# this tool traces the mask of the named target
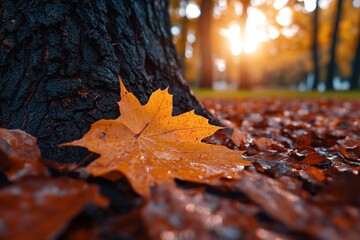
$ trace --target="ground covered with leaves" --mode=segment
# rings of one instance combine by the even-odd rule
[[[223,145],[236,151],[243,151],[243,158],[253,163],[239,171],[236,178],[223,178],[207,183],[179,180],[157,185],[146,198],[137,194],[126,178],[116,172],[110,172],[104,177],[91,177],[82,172],[83,165],[70,164],[60,165],[50,160],[41,159],[35,138],[20,131],[0,130],[0,239],[176,239],[358,239],[360,232],[360,133],[360,101],[354,100],[254,99],[205,99],[201,102],[227,127],[203,141],[209,143]]]

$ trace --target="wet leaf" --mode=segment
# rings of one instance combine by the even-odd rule
[[[207,119],[197,115],[192,111],[176,116],[172,116],[172,97],[167,90],[158,90],[152,94],[147,104],[142,106],[133,94],[128,92],[120,80],[121,92],[121,100],[118,104],[122,115],[117,120],[101,120],[93,124],[88,133],[81,139],[70,143],[62,144],[62,146],[83,146],[94,152],[102,155],[87,167],[88,171],[95,176],[103,175],[116,169],[126,175],[135,190],[146,197],[149,193],[149,187],[161,183],[170,182],[175,178],[201,182],[207,182],[214,178],[222,176],[236,177],[238,171],[248,164],[241,156],[242,152],[230,150],[223,146],[212,145],[201,142],[202,139],[212,134],[221,128],[209,124]]]
[[[339,144],[339,149],[341,154],[347,159],[354,161],[360,161],[360,148],[359,146],[351,147],[345,147],[341,144]]]
[[[13,181],[25,176],[33,175],[48,175],[47,171],[40,161],[41,153],[39,148],[37,144],[36,138],[25,132],[21,130],[11,130],[0,128],[0,171],[4,172],[9,180]]]
[[[349,159],[350,157],[348,153],[347,152],[346,148],[341,144],[339,144],[340,153],[344,156],[344,157]]]
[[[319,195],[324,195],[331,196],[331,200],[337,203],[349,203],[360,207],[360,187],[359,183],[360,179],[360,175],[356,175],[352,173],[348,172],[344,172],[339,174],[335,176],[333,180],[329,182],[328,186],[321,191]]]
[[[352,136],[351,139],[348,135],[345,139],[342,139],[338,141],[341,144],[346,148],[354,148],[360,146],[360,136]]]
[[[54,239],[65,229],[70,220],[80,213],[87,204],[94,204],[103,207],[107,207],[107,200],[99,195],[98,188],[94,185],[89,185],[83,181],[68,178],[30,177],[22,179],[0,191],[0,239]]]
[[[314,152],[307,154],[307,156],[299,163],[303,164],[312,165],[318,164],[326,160],[326,157],[322,155],[321,154],[316,152]]]
[[[286,150],[282,148],[281,144],[269,138],[259,138],[254,141],[255,146],[256,144],[259,150],[265,150],[273,147],[273,146],[278,149],[281,149],[282,152],[285,152]]]
[[[113,231],[117,232],[117,236],[126,236],[125,234],[136,236],[141,233],[145,233],[141,238],[154,239],[225,239],[229,240],[242,239],[254,239],[256,234],[254,230],[258,228],[255,216],[258,211],[256,206],[250,206],[239,202],[235,200],[231,200],[207,193],[201,188],[187,190],[179,189],[173,184],[165,184],[153,190],[152,196],[144,207],[140,210],[128,216],[118,218],[112,226]]]
[[[236,146],[243,147],[241,146],[245,147],[245,143],[249,140],[249,137],[243,132],[237,129],[234,129],[232,136],[232,139]]]
[[[288,178],[284,179],[273,179],[260,174],[244,171],[240,178],[232,181],[218,181],[214,185],[222,186],[227,185],[233,191],[237,190],[246,194],[251,200],[259,205],[269,216],[282,222],[289,228],[299,232],[307,233],[319,239],[356,239],[360,230],[360,213],[357,211],[353,212],[345,206],[341,206],[334,204],[328,203],[322,198],[318,203],[314,203],[308,200],[301,192],[301,186],[296,180],[292,180]]]
[[[153,198],[142,211],[142,217],[149,226],[148,229],[150,238],[156,239],[165,234],[171,235],[179,239],[183,235],[189,235],[191,239],[233,239],[254,238],[253,228],[257,228],[256,221],[254,217],[257,211],[256,207],[247,206],[238,202],[209,194],[202,190],[195,189],[185,191],[174,187],[169,184],[167,187],[155,189]],[[151,224],[154,220],[158,222],[155,226]],[[170,220],[167,216],[171,216]],[[240,215],[244,217],[239,218]]]
[[[312,183],[318,184],[323,182],[326,178],[326,177],[323,172],[319,169],[315,167],[311,166],[310,167],[300,171],[300,175],[303,179],[307,180]]]

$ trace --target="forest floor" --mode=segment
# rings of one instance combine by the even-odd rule
[[[323,92],[315,91],[301,91],[285,89],[265,89],[239,90],[211,90],[196,88],[194,88],[194,92],[196,96],[202,97],[215,98],[229,98],[233,99],[246,98],[264,98],[268,97],[281,98],[290,98],[321,99],[325,98],[336,99],[360,99],[360,90],[348,91],[327,91]]]
[[[244,151],[243,158],[253,163],[240,172],[238,179],[222,179],[210,184],[202,184],[177,180],[175,184],[160,185],[152,189],[152,196],[147,201],[136,194],[126,180],[122,178],[114,182],[100,178],[81,179],[81,176],[64,171],[57,164],[51,167],[50,176],[36,178],[32,177],[13,183],[0,174],[0,236],[13,237],[25,236],[29,239],[41,239],[45,236],[58,239],[207,239],[357,239],[360,234],[360,144],[360,100],[327,98],[226,98],[200,97],[201,102],[227,127],[204,141],[210,143],[224,145],[232,149]],[[44,178],[59,179],[63,182],[51,186],[58,195],[42,199],[44,193],[39,190],[43,187]],[[87,189],[90,184],[99,186],[102,197]],[[27,230],[26,234],[14,233],[15,229]]]

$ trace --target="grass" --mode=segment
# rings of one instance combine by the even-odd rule
[[[270,97],[291,98],[316,98],[351,99],[360,100],[360,91],[331,91],[321,92],[309,91],[303,92],[292,90],[280,90],[276,89],[272,90],[271,89],[247,90],[213,90],[197,89],[193,90],[195,96],[200,97],[226,98],[266,98]]]

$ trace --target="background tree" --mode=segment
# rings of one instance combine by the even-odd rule
[[[83,1],[71,0],[66,2],[59,0],[44,3],[40,0],[31,1],[31,8],[27,1],[2,0],[0,4],[0,40],[2,44],[0,48],[0,127],[22,129],[37,137],[45,158],[62,159],[70,160],[72,156],[85,153],[81,151],[71,152],[57,147],[58,144],[80,138],[88,130],[91,123],[103,118],[116,118],[119,114],[116,103],[119,99],[119,85],[117,76],[121,76],[127,88],[135,94],[144,104],[155,89],[169,87],[170,93],[174,94],[174,115],[195,108],[198,113],[210,117],[209,113],[201,107],[195,97],[190,94],[189,89],[181,75],[180,63],[171,38],[167,1],[162,0],[144,1],[113,0]]]
[[[318,38],[319,12],[319,0],[316,0],[316,4],[314,12],[313,21],[313,31],[312,35],[313,39],[312,45],[313,55],[313,69],[314,79],[312,89],[315,90],[317,89],[319,82],[320,74],[319,69],[320,71],[319,65],[318,46]]]
[[[239,68],[240,72],[239,76],[239,88],[243,89],[247,89],[251,88],[248,69],[248,59],[244,52],[243,50],[243,52],[240,56],[240,63]],[[248,9],[250,6],[250,0],[241,0],[242,6],[243,6],[242,11],[242,13],[240,19],[240,28],[241,30],[240,34],[240,38],[243,43],[245,42],[246,29],[246,25],[248,17]]]
[[[172,25],[177,29],[176,36],[174,33],[173,36],[173,41],[174,43],[179,56],[183,74],[184,76],[185,70],[185,53],[187,40],[187,36],[189,21],[187,17],[180,17],[179,14],[179,5],[187,5],[188,4],[188,0],[184,0],[179,4],[179,1],[170,1],[169,9],[170,13],[171,21]]]
[[[201,15],[199,21],[199,34],[200,42],[201,50],[200,48],[201,59],[200,82],[200,87],[207,88],[212,88],[213,78],[213,68],[212,70],[213,62],[212,58],[211,39],[211,27],[212,17],[213,5],[213,1],[205,0],[201,0]]]
[[[212,3],[211,30],[211,53],[206,46],[204,53],[211,54],[214,82],[213,86],[217,89],[222,88],[232,89],[246,82],[253,88],[260,86],[265,87],[297,88],[307,90],[325,87],[326,76],[330,58],[330,52],[334,27],[334,21],[338,7],[337,1],[305,1],[299,0],[291,1],[276,0],[272,1],[216,0],[204,1],[208,4]],[[171,0],[171,12],[174,34],[174,40],[179,53],[183,58],[185,67],[184,74],[189,83],[198,86],[201,81],[201,52],[204,48],[200,38],[207,39],[201,31],[206,28],[199,27],[201,0]],[[352,67],[358,39],[360,6],[357,1],[343,0],[341,18],[337,35],[335,66],[336,75],[342,78],[341,82],[335,81],[335,88],[345,90],[349,87],[348,80],[352,73]],[[183,28],[183,20],[187,23],[187,27]],[[318,51],[313,51],[315,46]],[[317,42],[317,46],[313,43]]]
[[[350,80],[350,89],[354,90],[355,89],[359,89],[360,87],[359,80],[360,82],[360,34],[358,34],[358,41],[356,49],[355,57],[353,61],[353,65],[352,69],[353,71]]]
[[[338,37],[338,33],[341,17],[341,13],[343,4],[343,0],[338,0],[337,5],[336,15],[333,32],[332,37],[332,41],[330,51],[330,60],[327,67],[326,85],[326,89],[328,90],[332,90],[334,89],[334,85],[333,81],[335,76],[336,68],[336,49]]]

